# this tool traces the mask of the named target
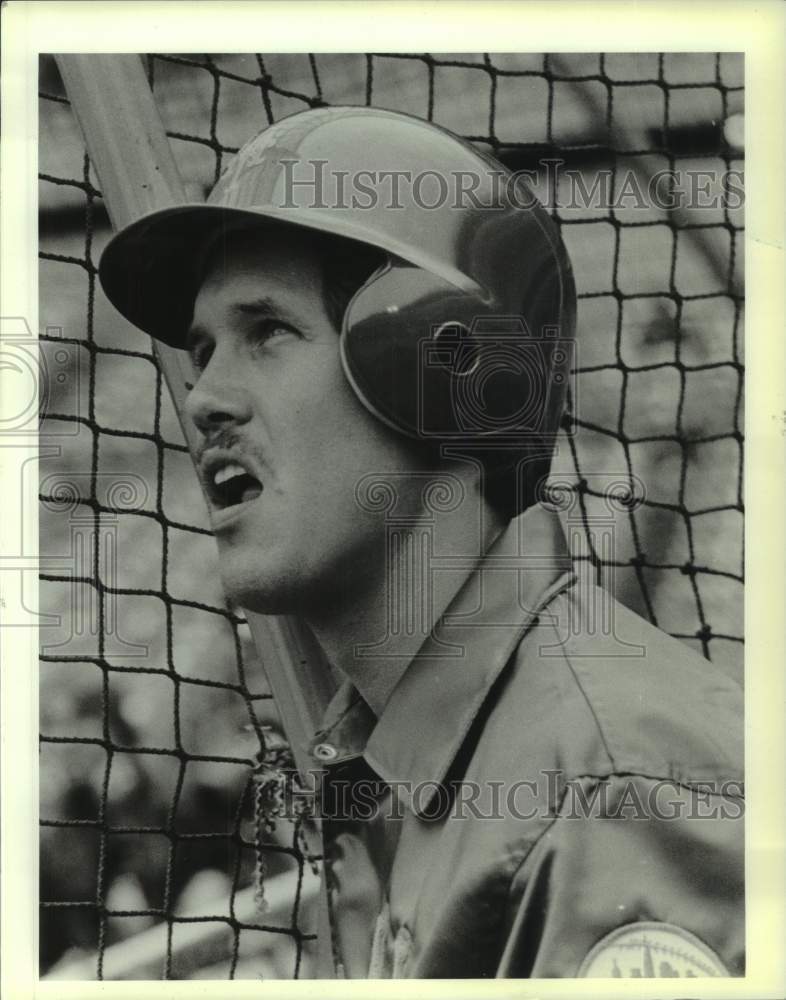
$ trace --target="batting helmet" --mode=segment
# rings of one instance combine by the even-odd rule
[[[570,264],[556,227],[525,180],[446,130],[405,114],[364,107],[331,107],[297,113],[268,127],[240,149],[204,204],[187,204],[151,213],[118,232],[103,253],[98,274],[107,296],[125,317],[146,332],[171,346],[182,347],[191,318],[206,247],[220,234],[250,226],[264,230],[265,221],[289,224],[369,245],[384,254],[385,262],[355,294],[345,312],[339,342],[345,374],[362,404],[378,418],[405,435],[452,447],[452,453],[482,452],[492,470],[535,461],[526,478],[548,466],[565,399],[575,321],[575,290]],[[522,494],[514,505],[521,509],[533,500]]]

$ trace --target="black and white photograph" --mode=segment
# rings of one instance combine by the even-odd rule
[[[12,459],[37,498],[38,571],[18,586],[36,595],[38,667],[38,973],[42,984],[106,981],[745,979],[752,905],[746,878],[746,697],[746,519],[745,345],[762,331],[746,330],[746,59],[740,51],[623,51],[159,51],[153,31],[148,51],[42,51],[37,57],[38,330],[4,315],[3,366],[38,381],[38,397],[3,435],[37,434],[37,462]]]

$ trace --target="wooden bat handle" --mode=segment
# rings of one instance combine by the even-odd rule
[[[146,213],[186,202],[186,194],[140,56],[133,54],[68,54],[55,57],[98,178],[108,213],[114,229],[124,227]],[[298,769],[304,776],[312,764],[306,749],[336,688],[331,671],[311,632],[298,619],[247,614],[248,623]],[[197,380],[187,354],[154,341],[154,349],[192,455],[196,444],[196,429],[184,418],[183,409],[189,383]],[[332,958],[319,969],[322,976],[332,975]],[[314,854],[321,854],[321,837],[309,846]],[[322,938],[328,924],[320,919]],[[328,941],[324,954],[332,954]],[[323,888],[323,909],[327,906]]]

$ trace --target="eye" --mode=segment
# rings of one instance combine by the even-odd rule
[[[279,319],[269,318],[256,323],[251,332],[249,338],[253,346],[263,346],[271,340],[284,336],[290,335],[299,336],[299,332],[294,327]]]
[[[194,367],[197,371],[201,372],[206,368],[214,349],[214,345],[206,341],[193,345],[189,352],[192,363]]]

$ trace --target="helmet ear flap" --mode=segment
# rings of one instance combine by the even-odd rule
[[[530,296],[526,318],[520,314],[507,315],[484,295],[463,292],[440,277],[394,257],[357,292],[346,311],[341,336],[341,358],[347,378],[360,401],[377,418],[395,430],[421,442],[446,457],[473,457],[483,463],[487,498],[509,517],[533,504],[535,484],[548,470],[565,398],[572,357],[573,310],[559,311],[559,296],[564,293],[552,270],[544,268],[538,296]],[[547,324],[556,316],[562,321],[559,326]]]
[[[411,437],[437,444],[455,434],[455,423],[453,383],[471,368],[473,350],[469,335],[478,316],[489,312],[480,295],[463,292],[440,277],[398,259],[394,259],[356,294],[346,311],[341,336],[341,357],[346,375],[356,394],[366,408],[389,426]]]
[[[435,442],[480,442],[492,448],[499,443],[521,447],[528,439],[553,439],[563,407],[571,356],[572,316],[565,317],[569,330],[547,325],[546,320],[560,314],[553,301],[558,293],[551,270],[545,273],[540,296],[529,304],[528,316],[506,315],[483,295],[464,292],[430,272],[394,258],[356,293],[345,312],[341,338],[341,359],[349,382],[365,407],[388,425],[411,437]]]

